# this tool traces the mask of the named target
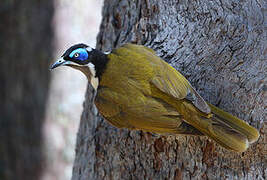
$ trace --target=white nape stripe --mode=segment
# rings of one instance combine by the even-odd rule
[[[96,78],[96,72],[94,64],[90,63],[89,62],[88,67],[92,75],[91,78],[90,82],[94,89],[95,89],[96,91],[99,84],[99,80],[97,76]]]
[[[106,54],[106,55],[111,53],[111,51],[105,51],[104,54]]]
[[[86,49],[89,53],[90,51],[91,53],[92,49],[91,47],[87,47]]]

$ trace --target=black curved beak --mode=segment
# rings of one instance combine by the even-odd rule
[[[55,69],[57,67],[68,64],[70,63],[62,58],[61,58],[59,59],[55,62],[55,63],[50,66],[50,70]]]

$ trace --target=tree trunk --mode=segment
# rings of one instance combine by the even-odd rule
[[[187,78],[203,97],[207,101],[239,117],[260,130],[261,136],[258,142],[254,144],[244,153],[237,153],[225,150],[212,141],[205,137],[179,136],[160,136],[138,131],[130,131],[126,129],[118,129],[112,126],[95,113],[93,103],[92,87],[88,88],[77,140],[76,155],[73,171],[73,180],[82,179],[191,179],[265,179],[267,171],[266,157],[267,153],[266,140],[266,109],[266,67],[267,63],[266,32],[264,12],[266,5],[263,1],[233,1],[229,0],[223,1],[210,1],[204,0],[200,1],[152,0],[141,1],[123,0],[106,0],[102,12],[103,18],[98,39],[97,47],[104,51],[109,50],[130,41],[145,45],[154,49],[157,53],[161,57],[182,73]]]
[[[0,180],[19,179],[36,180],[40,177],[44,160],[42,150],[42,128],[44,117],[49,81],[48,61],[52,55],[52,40],[53,36],[51,23],[53,14],[53,7],[52,0],[43,0],[15,1],[6,0],[1,1],[0,10],[1,23],[0,24],[0,39],[1,43],[0,48],[0,93],[0,151],[1,155],[0,162]]]

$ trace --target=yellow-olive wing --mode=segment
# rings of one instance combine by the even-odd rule
[[[193,103],[195,107],[196,107],[201,111],[207,114],[211,112],[210,108],[203,98],[201,97],[191,85],[186,78],[171,66],[167,63],[155,55],[155,53],[150,52],[154,50],[147,51],[148,48],[147,48],[143,50],[148,52],[146,53],[151,53],[151,54],[151,58],[149,59],[154,67],[155,73],[153,77],[152,78],[151,83],[154,85],[163,92],[167,94],[172,96],[177,99],[183,99],[185,98]]]

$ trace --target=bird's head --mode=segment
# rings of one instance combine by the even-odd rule
[[[78,70],[85,74],[88,79],[94,87],[96,89],[98,84],[98,80],[101,74],[105,67],[107,60],[106,54],[105,54],[98,50],[92,48],[85,44],[77,44],[72,46],[64,52],[60,59],[58,59],[55,63],[51,65],[50,70],[54,69],[60,66],[68,66]]]

